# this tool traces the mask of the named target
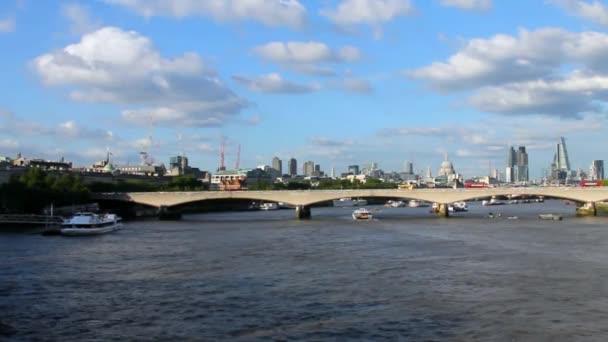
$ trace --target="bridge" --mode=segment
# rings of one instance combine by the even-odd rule
[[[596,202],[608,201],[608,187],[496,187],[498,188],[464,189],[416,189],[412,190],[390,189],[332,190],[300,190],[292,191],[288,190],[272,191],[208,191],[186,192],[146,192],[124,193],[101,193],[95,195],[95,199],[102,200],[124,201],[158,208],[159,212],[169,211],[178,206],[196,202],[216,200],[235,199],[272,202],[282,202],[295,207],[297,219],[310,217],[310,206],[316,204],[345,197],[356,198],[372,198],[376,197],[401,199],[420,200],[440,204],[439,216],[449,216],[448,205],[454,202],[486,198],[497,196],[538,196],[568,200],[582,204],[577,213],[584,215],[597,215]]]

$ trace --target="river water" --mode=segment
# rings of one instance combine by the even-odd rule
[[[376,219],[364,223],[351,220],[352,208],[312,208],[312,220],[294,221],[292,210],[191,215],[178,222],[144,221],[126,223],[123,230],[103,236],[74,238],[41,236],[23,233],[0,233],[0,340],[59,340],[63,341],[114,340],[311,340],[320,341],[367,340],[444,341],[608,341],[608,221],[607,217],[575,218],[574,208],[556,200],[539,204],[482,207],[470,202],[470,212],[443,220],[428,213],[428,208],[377,208]],[[564,221],[538,221],[538,213],[563,213]],[[502,218],[486,219],[487,212],[502,213]],[[518,220],[505,218],[517,214]]]

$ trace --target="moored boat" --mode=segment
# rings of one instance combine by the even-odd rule
[[[488,201],[489,200],[483,200],[482,203],[483,206],[498,205],[504,205],[504,202],[502,202],[494,198],[492,198]]]
[[[411,208],[418,207],[428,207],[429,205],[429,204],[423,201],[415,200],[410,200],[408,203],[408,207],[413,207]]]
[[[62,235],[73,236],[78,236],[97,235],[111,232],[118,229],[122,226],[122,219],[118,216],[114,214],[98,214],[90,212],[82,212],[74,214],[71,218],[63,220],[60,231]]]
[[[279,207],[278,203],[272,202],[268,202],[260,204],[259,209],[262,210],[278,210],[279,208]]]
[[[334,207],[347,207],[358,206],[367,205],[367,200],[363,199],[342,198],[340,198],[340,199],[332,201]]]
[[[461,201],[459,202],[455,202],[448,206],[448,210],[451,212],[464,212],[468,211],[468,207],[466,203],[467,202]]]
[[[373,217],[372,213],[365,208],[361,208],[354,211],[353,210],[352,216],[354,220],[369,220],[373,218]]]
[[[556,220],[560,221],[562,220],[562,216],[561,215],[553,214],[540,214],[539,217],[539,219],[548,220]]]

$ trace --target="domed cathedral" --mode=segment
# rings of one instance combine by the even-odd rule
[[[460,183],[462,183],[463,177],[455,171],[453,164],[448,158],[447,152],[446,154],[444,160],[441,164],[438,175],[435,179],[436,186],[455,186]]]
[[[450,176],[456,174],[453,165],[451,161],[449,161],[447,153],[445,153],[445,158],[443,162],[441,164],[438,175],[441,176]]]

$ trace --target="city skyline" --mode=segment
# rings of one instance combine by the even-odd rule
[[[373,0],[386,5],[384,12],[374,11],[370,1],[333,0],[316,3],[300,1],[249,1],[246,10],[236,1],[223,1],[223,8],[192,2],[179,7],[167,1],[112,0],[96,1],[41,2],[7,1],[0,4],[0,46],[5,53],[0,67],[5,81],[0,86],[0,156],[22,155],[54,160],[64,157],[80,167],[104,159],[109,148],[117,164],[137,163],[143,149],[156,161],[167,163],[170,157],[185,154],[190,164],[212,172],[218,167],[221,141],[226,140],[226,168],[235,166],[240,143],[242,168],[267,163],[275,156],[315,162],[325,171],[347,172],[348,166],[377,162],[384,171],[402,171],[405,159],[413,164],[417,173],[430,167],[435,174],[446,152],[458,172],[468,176],[489,174],[488,164],[503,170],[506,146],[525,146],[529,157],[529,179],[540,179],[554,158],[556,140],[566,136],[572,170],[588,170],[592,160],[606,160],[599,146],[608,142],[603,133],[608,124],[603,108],[604,84],[608,83],[603,61],[608,57],[608,36],[606,29],[608,7],[604,3],[574,0],[517,2]],[[594,4],[599,15],[590,17],[585,9]]]

